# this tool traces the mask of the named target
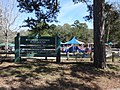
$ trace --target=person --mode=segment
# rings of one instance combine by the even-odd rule
[[[67,58],[68,61],[69,59],[69,45],[66,45],[65,50]]]
[[[88,57],[87,56],[87,54],[89,49],[86,44],[85,46],[84,44],[84,50],[82,58]]]

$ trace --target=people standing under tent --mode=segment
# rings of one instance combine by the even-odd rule
[[[69,60],[69,49],[71,46],[70,45],[66,45],[65,49],[66,57],[67,55],[67,60]]]
[[[87,51],[88,49],[86,45],[84,45],[84,50],[82,58],[85,58],[87,55]]]
[[[61,47],[61,51],[64,52],[65,52],[66,46],[67,45],[62,45]]]

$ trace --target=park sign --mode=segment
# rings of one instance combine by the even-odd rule
[[[20,61],[22,57],[47,57],[45,58],[50,57],[56,57],[56,61],[59,62],[60,62],[60,40],[58,36],[53,37],[47,36],[42,36],[44,37],[38,36],[20,36],[19,32],[15,38],[15,62],[16,62]]]

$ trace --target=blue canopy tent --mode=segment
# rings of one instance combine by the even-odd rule
[[[113,45],[113,43],[111,42],[107,43],[110,45]]]
[[[66,49],[66,52],[73,52],[71,51],[76,52],[78,50],[80,52],[84,52],[82,50],[78,49],[78,46],[74,46],[74,45],[79,44],[84,44],[84,42],[81,42],[76,39],[76,37],[74,37],[69,41],[64,44],[70,44],[73,45]]]
[[[113,45],[113,43],[111,42],[107,43],[104,44],[106,45]]]
[[[84,42],[81,42],[79,41],[74,37],[69,41],[64,44],[84,44]]]

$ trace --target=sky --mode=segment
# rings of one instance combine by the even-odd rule
[[[87,20],[87,22],[82,18],[86,15],[88,15],[87,10],[86,4],[81,3],[75,4],[71,1],[73,0],[59,0],[60,2],[60,8],[61,6],[60,11],[58,14],[57,20],[60,21],[58,23],[54,22],[50,24],[63,25],[66,23],[70,24],[70,25],[74,23],[75,20],[78,20],[82,23],[87,23],[88,27],[88,28],[92,28],[93,26],[92,27],[92,22],[88,22]],[[27,15],[22,15],[22,18],[26,19],[25,18],[27,19],[28,16],[34,16],[31,14],[32,15],[28,14],[30,15],[25,14]]]
[[[59,0],[60,2],[61,7],[60,12],[58,15],[57,19],[59,20],[59,23],[56,23],[56,25],[63,25],[64,23],[73,24],[75,20],[79,20],[81,24],[82,23],[86,23],[87,24],[89,29],[93,29],[93,21],[92,20],[90,21],[84,21],[86,20],[82,17],[86,17],[85,16],[90,14],[87,12],[87,7],[85,3],[81,3],[75,4],[72,2],[74,0]],[[110,2],[119,2],[120,4],[120,0],[105,0],[107,3],[107,1]],[[92,4],[92,2],[94,0],[90,0]]]
[[[81,3],[75,4],[72,2],[74,0],[59,0],[60,2],[60,4],[61,8],[59,13],[58,14],[57,20],[60,22],[56,23],[53,23],[57,25],[62,25],[66,23],[70,24],[70,25],[74,23],[75,20],[79,20],[81,24],[82,23],[86,23],[87,24],[89,29],[93,29],[93,22],[91,21],[85,21],[83,17],[87,15],[88,15],[87,10],[86,4],[85,3]],[[23,23],[23,21],[29,17],[35,17],[33,14],[23,13],[21,14],[20,14],[18,18],[17,17],[15,24],[13,25],[17,26],[21,26]],[[114,1],[120,2],[120,0],[107,0],[105,1],[116,2]],[[16,8],[14,12],[17,12],[18,10],[18,8]],[[6,3],[8,0],[2,0]],[[13,0],[15,1],[17,0]],[[24,29],[23,27],[22,29]]]
[[[81,23],[85,23],[83,22],[87,23],[88,27],[91,28],[92,28],[92,22],[85,22],[84,18],[82,18],[86,16],[87,14],[88,16],[86,4],[85,3],[81,3],[75,4],[71,1],[73,0],[61,0],[61,4],[60,2],[61,6],[60,13],[58,15],[58,19],[59,23],[56,24],[59,25],[57,24],[63,25],[64,23],[73,24],[75,20],[79,20]]]

